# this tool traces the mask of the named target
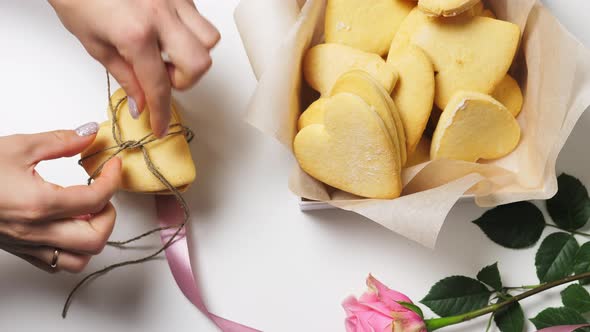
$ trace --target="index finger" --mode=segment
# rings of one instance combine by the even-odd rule
[[[137,77],[145,93],[146,99],[150,112],[150,121],[153,133],[158,137],[162,137],[166,135],[168,130],[171,117],[171,85],[167,69],[162,57],[157,43],[149,43],[145,45],[144,50],[136,55],[132,62],[133,67]]]

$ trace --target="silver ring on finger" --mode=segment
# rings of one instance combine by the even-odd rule
[[[51,261],[50,266],[52,269],[56,269],[58,262],[60,252],[59,249],[55,248],[53,254],[53,256]]]

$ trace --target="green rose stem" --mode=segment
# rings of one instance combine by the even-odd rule
[[[565,230],[561,228],[558,226],[552,224],[546,223],[546,226],[550,227],[563,231],[569,232],[569,233],[578,235],[590,238],[590,234],[582,232],[569,230]]]
[[[518,302],[532,296],[558,286],[583,279],[587,279],[590,278],[590,272],[587,273],[571,276],[555,281],[543,284],[535,288],[506,300],[506,301],[491,305],[474,311],[459,315],[447,317],[430,319],[425,321],[428,331],[434,331],[445,327],[462,323],[487,314],[494,313],[508,306],[513,303]]]
[[[525,286],[513,287],[504,287],[503,290],[525,290],[534,289],[539,287],[542,285],[523,285]]]

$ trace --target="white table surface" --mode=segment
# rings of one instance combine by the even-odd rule
[[[219,315],[268,331],[342,331],[344,315],[339,303],[349,294],[360,294],[364,289],[364,279],[369,272],[418,301],[435,281],[453,274],[475,275],[482,266],[499,261],[506,284],[520,285],[535,282],[533,249],[516,252],[503,249],[491,243],[471,221],[484,211],[468,202],[455,207],[446,222],[436,251],[428,250],[354,214],[335,211],[301,213],[296,198],[287,188],[287,179],[292,163],[290,156],[283,148],[240,120],[255,82],[233,21],[233,10],[239,0],[200,0],[199,7],[220,29],[223,40],[214,52],[214,67],[196,88],[176,96],[186,105],[192,105],[193,112],[185,116],[197,135],[192,148],[199,172],[199,181],[186,196],[193,210],[192,235],[195,263],[211,310]],[[5,253],[0,253],[0,331],[208,331],[215,330],[181,294],[163,260],[118,270],[98,279],[79,293],[66,320],[61,320],[60,311],[66,295],[79,276],[62,274],[48,275]],[[37,132],[62,128],[72,128],[89,121],[103,121],[106,117],[104,70],[88,56],[75,38],[69,35],[44,1],[20,1],[0,0],[0,92],[1,108],[0,135]],[[150,197],[119,194],[114,201],[119,213],[113,238],[125,238],[154,226],[153,204]],[[590,155],[587,148],[590,129],[590,112],[583,116],[560,157],[558,168],[577,176],[590,186]],[[544,0],[573,33],[590,47],[589,1],[585,0]],[[63,185],[82,184],[86,177],[73,158],[42,164],[39,171],[49,179]],[[523,302],[527,316],[532,318],[544,305],[560,303],[557,291]],[[91,263],[90,270],[142,253],[108,249]],[[480,320],[448,331],[483,331],[484,320]],[[146,243],[158,244],[158,238],[153,238]]]

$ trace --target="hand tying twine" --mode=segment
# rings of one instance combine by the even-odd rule
[[[128,97],[124,97],[113,106],[111,98],[110,76],[107,70],[107,88],[109,105],[109,109],[111,113],[112,131],[113,137],[117,145],[94,153],[79,160],[80,166],[86,160],[108,151],[114,151],[105,161],[101,163],[88,179],[89,186],[94,179],[98,176],[107,162],[125,150],[141,149],[146,164],[149,170],[170,192],[176,199],[182,208],[184,213],[184,220],[181,224],[173,226],[155,228],[138,236],[125,241],[108,242],[107,244],[112,246],[121,247],[155,233],[167,229],[176,228],[176,230],[166,243],[157,251],[145,257],[113,264],[88,275],[78,282],[68,295],[62,311],[62,317],[65,318],[74,296],[79,289],[87,282],[94,278],[105,274],[115,269],[120,267],[138,264],[152,260],[171,246],[175,241],[179,239],[179,235],[186,225],[190,216],[190,212],[187,204],[178,189],[173,186],[163,175],[153,163],[145,146],[160,139],[151,134],[147,135],[138,140],[133,140],[123,141],[118,123],[117,114],[120,106]],[[191,142],[194,137],[194,133],[188,128],[178,123],[169,125],[169,129],[178,129],[168,133],[165,137],[176,135],[183,135],[188,142]]]

